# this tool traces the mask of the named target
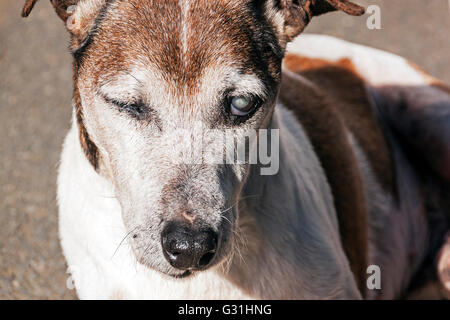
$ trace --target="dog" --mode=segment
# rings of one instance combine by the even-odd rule
[[[50,0],[71,36],[70,49],[74,59],[73,123],[64,143],[58,178],[59,228],[62,248],[79,297],[85,299],[389,299],[420,296],[445,297],[450,290],[447,237],[449,214],[447,187],[450,180],[450,88],[399,56],[325,36],[300,34],[314,16],[338,10],[354,16],[362,15],[365,8],[346,0]],[[263,163],[238,163],[174,163],[184,144],[175,138],[181,129],[187,144],[201,136],[208,147],[220,145],[216,139],[209,139],[201,128],[231,131],[233,139],[246,141],[245,132],[253,130],[280,133],[270,146],[278,145],[279,161],[275,174],[262,175]],[[28,16],[37,0],[26,0],[22,15]]]

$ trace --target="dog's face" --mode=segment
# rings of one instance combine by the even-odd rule
[[[116,189],[116,195],[121,203],[125,225],[130,233],[130,241],[140,262],[150,267],[174,276],[184,276],[221,262],[231,251],[233,229],[235,225],[239,192],[248,170],[248,165],[209,164],[207,151],[223,144],[212,134],[212,130],[241,129],[235,132],[236,139],[248,129],[256,129],[266,126],[272,110],[280,77],[281,52],[273,31],[267,32],[249,4],[244,6],[241,1],[148,1],[135,0],[111,2],[103,12],[89,46],[77,53],[80,65],[78,83],[83,109],[84,124],[91,139],[98,148],[102,160]],[[186,153],[191,146],[193,159],[186,159]]]
[[[218,141],[217,132],[231,132],[234,141],[244,141],[247,132],[269,127],[281,77],[281,63],[286,43],[301,31],[312,16],[335,9],[333,3],[347,4],[352,11],[355,7],[345,1],[207,0],[125,0],[107,1],[101,0],[61,1],[53,0],[53,4],[72,35],[72,47],[75,60],[75,100],[82,145],[94,166],[113,183],[123,214],[123,218],[136,257],[142,264],[175,277],[182,277],[218,264],[230,257],[238,215],[238,199],[250,167],[248,163],[231,164],[209,159],[212,155],[208,151],[224,147],[223,141]]]

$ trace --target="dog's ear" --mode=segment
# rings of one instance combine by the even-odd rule
[[[276,29],[280,32],[284,43],[291,41],[304,30],[304,29],[314,16],[317,16],[332,11],[342,11],[350,15],[357,16],[363,15],[366,12],[364,8],[347,0],[266,0],[266,9],[269,17],[275,25]]]
[[[105,4],[107,0],[50,0],[58,16],[65,22],[67,30],[72,34],[72,49],[74,50],[83,43],[93,26],[96,18]],[[31,12],[34,6],[38,0],[26,0],[22,12],[22,17],[27,17]]]
[[[71,13],[72,6],[76,5],[79,1],[80,0],[50,0],[50,1],[59,17],[64,21],[65,21],[70,17]],[[38,0],[26,0],[22,12],[22,17],[28,17],[34,7],[34,6]]]

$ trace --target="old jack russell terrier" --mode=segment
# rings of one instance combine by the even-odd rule
[[[337,10],[353,15],[363,15],[364,8],[345,0],[50,0],[71,35],[74,75],[73,123],[64,144],[58,181],[61,244],[80,298],[122,299],[239,299],[243,298],[270,299],[390,299],[433,293],[436,298],[449,294],[450,249],[445,245],[449,214],[447,187],[450,180],[450,89],[401,57],[324,36],[307,35],[294,40],[314,16]],[[234,139],[248,141],[245,131],[260,130],[279,132],[279,139],[272,141],[279,155],[275,174],[260,174],[263,164],[246,161],[233,163],[175,162],[181,148],[202,135],[208,146],[220,144],[199,128],[200,124],[207,129],[230,130]],[[367,286],[371,270],[380,272],[379,285]],[[27,17],[37,0],[27,0],[22,14]],[[183,129],[184,143],[173,139]]]

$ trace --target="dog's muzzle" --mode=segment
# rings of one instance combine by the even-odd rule
[[[218,244],[218,234],[211,229],[196,229],[182,222],[171,222],[163,230],[161,239],[163,252],[166,259],[173,267],[182,270],[202,270],[208,267],[215,256]]]

